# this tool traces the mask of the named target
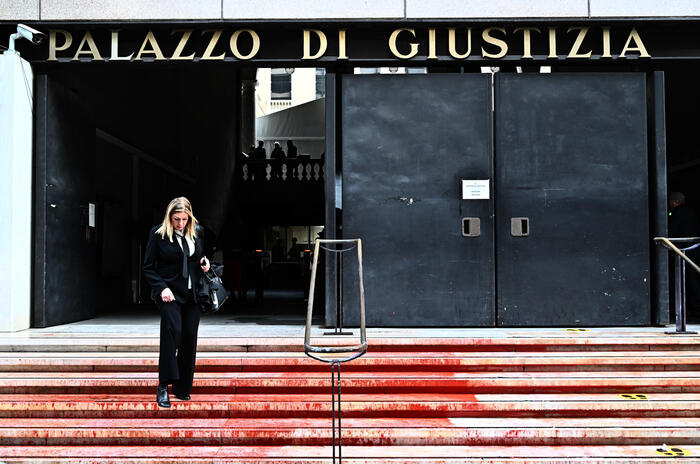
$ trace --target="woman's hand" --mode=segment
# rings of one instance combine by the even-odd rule
[[[202,270],[204,273],[208,272],[209,268],[210,268],[210,264],[207,258],[205,257],[203,257],[200,261],[200,263]]]
[[[169,288],[165,288],[161,293],[161,298],[163,302],[171,302],[175,300],[174,296],[172,292]]]

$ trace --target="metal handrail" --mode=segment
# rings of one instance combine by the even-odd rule
[[[319,361],[330,363],[331,369],[332,415],[332,463],[336,464],[336,448],[338,457],[338,464],[342,464],[342,419],[341,384],[341,363],[353,360],[365,354],[367,349],[363,276],[362,259],[362,239],[316,239],[315,243],[309,294],[304,345],[304,350],[306,355]],[[318,347],[311,344],[311,327],[315,285],[319,256],[321,248],[328,252],[341,254],[357,248],[360,307],[360,345]],[[340,302],[336,301],[337,309],[336,328],[339,324],[342,332],[342,321],[343,315],[341,298]],[[336,354],[350,354],[340,358],[325,358],[315,353]],[[321,244],[331,244],[335,246],[344,244],[350,247],[340,249],[321,246]],[[337,367],[337,379],[334,373]],[[337,390],[337,403],[335,394]]]
[[[676,254],[675,261],[675,300],[676,328],[675,332],[664,332],[668,334],[696,334],[697,332],[687,330],[686,323],[686,287],[685,268],[687,262],[696,272],[700,273],[700,267],[687,256],[685,252],[700,247],[700,237],[673,238],[663,237],[655,237],[653,240],[658,244],[660,244]],[[690,243],[690,245],[685,247],[678,247],[672,242],[681,243]]]
[[[685,255],[684,251],[691,250],[697,248],[700,244],[700,237],[676,238],[659,237],[655,237],[653,240],[657,242],[661,242],[664,246],[678,255],[688,263],[696,272],[700,273],[700,267],[696,264],[689,258]],[[676,242],[695,242],[695,244],[689,247],[682,248],[680,249],[673,244],[674,240]]]
[[[346,362],[357,358],[363,355],[367,351],[364,294],[362,258],[362,246],[361,239],[316,239],[315,243],[309,294],[304,344],[305,354],[312,358],[320,361],[329,363],[338,362]],[[313,307],[316,276],[321,243],[328,244],[346,244],[353,245],[353,247],[340,251],[349,251],[357,246],[358,262],[360,313],[360,345],[330,346],[320,347],[311,345],[311,326]],[[352,353],[345,357],[340,359],[332,359],[319,356],[313,353],[335,354],[342,353]],[[342,318],[342,311],[339,316]]]

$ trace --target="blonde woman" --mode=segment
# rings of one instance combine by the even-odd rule
[[[168,385],[172,384],[174,395],[181,400],[189,400],[193,381],[200,311],[194,299],[194,288],[203,272],[208,272],[210,263],[204,255],[202,239],[198,234],[197,221],[193,215],[191,203],[184,197],[177,197],[169,203],[162,224],[153,227],[150,232],[144,258],[144,277],[152,289],[152,295],[160,310],[161,317],[160,328],[159,383],[157,390],[156,401],[159,406],[167,408],[171,406],[168,393]]]

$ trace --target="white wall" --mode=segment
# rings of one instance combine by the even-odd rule
[[[30,65],[16,54],[2,54],[0,58],[0,223],[3,231],[0,243],[0,332],[16,331],[30,328],[31,273],[32,162],[33,94],[33,75]]]
[[[205,20],[209,19],[232,20],[336,20],[379,19],[393,20],[433,18],[456,19],[517,18],[606,18],[655,16],[660,17],[700,17],[700,1],[694,0],[439,0],[196,0],[0,0],[0,20],[101,20],[105,19],[124,20]]]
[[[362,19],[367,18],[404,19],[404,0],[296,0],[292,1],[286,0],[223,0],[223,8],[222,15],[224,19]]]
[[[490,18],[505,18],[520,17],[525,18],[578,17],[586,17],[588,13],[588,0],[536,0],[524,1],[502,0],[406,0],[406,18],[473,18],[477,17]]]
[[[274,101],[270,100],[271,92],[271,72],[270,68],[258,68],[256,78],[257,82],[256,89],[256,118],[262,116],[294,106],[309,102],[316,99],[316,68],[295,68],[291,76],[291,101],[278,100]]]
[[[6,19],[9,20],[19,19],[28,20],[38,20],[40,17],[40,13],[39,0],[0,0],[0,20]],[[6,46],[5,37],[0,38],[2,45]]]
[[[700,0],[636,0],[632,1],[628,0],[590,0],[590,5],[591,15],[595,17],[667,17],[683,16],[700,17]]]

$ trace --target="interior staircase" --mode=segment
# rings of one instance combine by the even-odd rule
[[[515,336],[444,338],[385,337],[368,339],[369,351],[363,357],[342,365],[342,462],[355,464],[442,463],[668,463],[669,459],[700,463],[700,337],[629,331],[612,336],[561,329],[561,335],[529,333]],[[241,463],[310,464],[331,463],[331,367],[303,355],[301,338],[200,338],[194,390],[190,401],[179,401],[171,395],[172,409],[160,409],[155,402],[158,342],[157,338],[73,336],[53,336],[37,340],[30,337],[0,338],[0,463]]]

